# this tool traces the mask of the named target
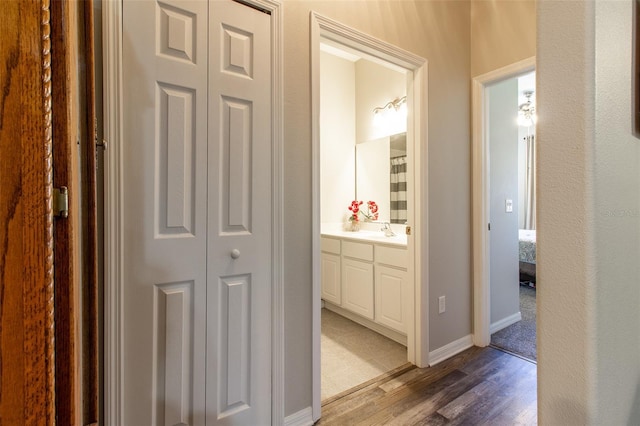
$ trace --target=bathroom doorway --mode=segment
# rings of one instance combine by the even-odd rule
[[[313,419],[320,418],[320,401],[409,362],[423,367],[428,364],[426,309],[427,284],[420,271],[421,242],[426,235],[426,212],[420,212],[420,197],[426,196],[420,185],[427,177],[420,166],[421,150],[426,148],[426,133],[423,129],[426,93],[426,63],[423,59],[313,13],[311,19],[312,45],[313,201]],[[323,367],[330,373],[339,368],[345,369],[344,374],[322,374]],[[352,365],[345,361],[349,355],[353,356]],[[331,358],[338,361],[331,367]]]

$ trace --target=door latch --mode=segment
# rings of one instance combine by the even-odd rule
[[[61,186],[63,187],[53,189],[53,212],[54,216],[58,217],[67,218],[69,214],[69,209],[68,188],[65,186]]]

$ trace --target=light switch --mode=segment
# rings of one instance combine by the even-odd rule
[[[508,214],[509,213],[513,212],[513,200],[509,199],[506,199],[505,202],[505,210]]]

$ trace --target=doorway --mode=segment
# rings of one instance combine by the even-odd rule
[[[375,279],[375,285],[394,283],[404,290],[392,293],[396,299],[395,307],[402,307],[403,314],[394,316],[406,320],[404,337],[407,348],[407,361],[426,367],[428,354],[426,313],[427,281],[422,277],[420,266],[421,242],[426,236],[426,212],[421,213],[421,198],[427,196],[420,188],[426,181],[426,172],[420,167],[421,157],[426,149],[426,111],[423,103],[426,98],[426,61],[420,58],[312,12],[311,19],[312,53],[312,122],[313,154],[313,313],[313,420],[320,418],[321,388],[321,343],[322,277],[330,276],[337,279],[348,275],[346,282],[354,283],[353,289],[345,289],[346,297],[360,295],[348,301],[351,311],[358,312],[358,318],[368,318],[367,327],[373,328],[386,320],[375,317],[377,312],[382,312],[372,291],[364,302],[360,298],[368,284]],[[389,268],[392,273],[379,277],[388,265],[379,264],[373,254],[376,243],[353,244],[336,238],[325,241],[321,236],[322,211],[325,207],[322,202],[321,165],[321,132],[321,116],[326,113],[321,108],[321,53],[326,55],[328,49],[343,57],[351,55],[406,75],[405,92],[388,100],[393,110],[403,105],[407,108],[406,135],[407,179],[407,198],[411,206],[407,208],[405,217],[395,225],[388,225],[393,233],[406,232],[404,255],[398,256],[406,264]],[[350,202],[367,196],[362,191],[359,196],[355,187],[356,153],[352,146],[350,153],[334,157],[341,161],[348,155],[347,164],[352,164],[352,175],[343,185],[351,185],[353,189],[346,205],[339,204],[332,209],[345,217],[337,220],[339,226],[348,223],[346,212]],[[363,227],[380,232],[380,238],[385,238],[374,218],[374,222],[364,223]],[[348,318],[349,308],[341,311],[339,307],[333,310]],[[389,330],[394,337],[393,327],[383,326],[377,332]],[[344,268],[336,267],[345,253]],[[395,332],[396,340],[402,340],[402,333]],[[333,288],[325,283],[325,288],[340,289],[334,282]],[[389,246],[389,240],[382,240],[381,245]],[[393,322],[394,314],[385,319]],[[373,117],[373,106],[368,113]],[[380,109],[384,109],[386,103],[381,103]],[[377,294],[385,294],[383,288]],[[396,324],[401,331],[404,326]],[[373,200],[363,199],[363,203]]]
[[[490,321],[491,345],[498,348],[534,361],[536,357],[535,266],[536,243],[535,214],[535,71],[521,76],[514,77],[489,85],[486,90],[487,96],[487,135],[489,142],[490,183],[489,187],[490,233],[490,302],[491,306]]]
[[[522,190],[518,188],[518,169],[517,164],[520,134],[516,119],[518,115],[518,78],[532,73],[535,68],[535,57],[524,60],[473,79],[473,180],[474,302],[474,345],[487,346],[491,341],[491,334],[521,321],[518,261],[520,256],[518,230],[521,226],[517,211],[529,209],[529,223],[535,211],[535,205],[518,197]],[[513,102],[504,112],[505,120],[513,120],[494,133],[501,133],[505,128],[509,128],[505,137],[512,143],[508,146],[513,162],[506,162],[508,179],[500,175],[500,156],[492,149],[490,141],[491,119],[489,109],[494,106],[496,115],[500,115],[500,108],[492,104],[491,92],[495,88],[494,99],[501,96],[511,97]],[[523,142],[523,153],[529,145],[533,140],[528,133]],[[502,296],[506,294],[509,299],[504,306],[498,295]],[[535,186],[529,192],[535,201]],[[498,287],[504,284],[504,292]],[[519,104],[526,107],[526,101]]]

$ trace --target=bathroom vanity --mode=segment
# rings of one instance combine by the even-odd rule
[[[407,238],[405,234],[387,237],[381,232],[366,231],[356,232],[337,231],[329,232],[323,231],[321,238],[321,295],[327,309],[331,310],[392,339],[402,344],[407,345],[407,332],[414,290],[413,280],[409,279],[408,266]]]

